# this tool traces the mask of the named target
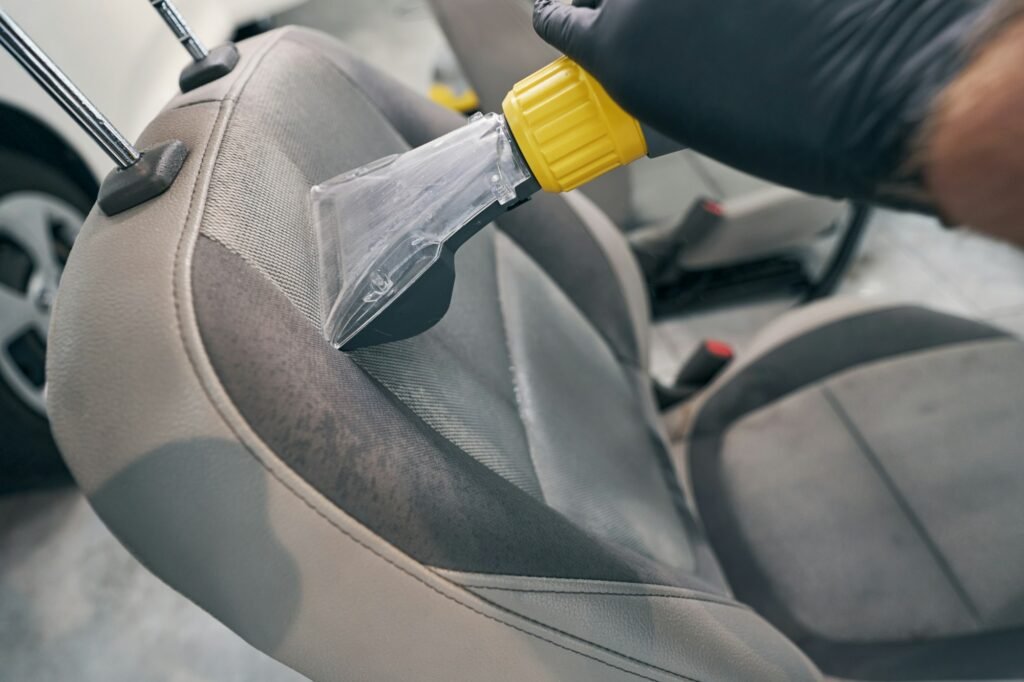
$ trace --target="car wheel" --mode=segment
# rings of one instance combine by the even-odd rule
[[[51,309],[61,275],[72,245],[93,202],[87,193],[53,167],[23,154],[0,149],[0,435],[0,493],[69,479],[51,434],[45,411],[45,354]]]

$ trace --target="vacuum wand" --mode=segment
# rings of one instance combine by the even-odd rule
[[[617,105],[598,82],[568,58],[562,57],[516,84],[503,102],[503,114],[474,115],[467,125],[417,149],[380,160],[312,188],[312,200],[321,264],[321,286],[325,336],[334,346],[346,351],[405,339],[427,331],[443,317],[450,305],[455,279],[455,251],[472,236],[503,213],[518,206],[539,190],[557,193],[570,191],[644,156],[674,152],[682,147],[643,126]]]

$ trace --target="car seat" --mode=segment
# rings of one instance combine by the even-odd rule
[[[674,446],[653,400],[646,360],[648,313],[640,275],[620,231],[584,196],[541,197],[476,235],[459,253],[456,289],[450,312],[438,326],[417,338],[343,355],[322,338],[317,262],[308,198],[310,186],[358,165],[430,139],[461,121],[368,67],[338,42],[312,30],[284,28],[242,42],[240,64],[230,75],[174,99],[143,133],[141,145],[179,138],[191,151],[174,185],[161,197],[110,218],[94,208],[71,255],[56,305],[48,362],[49,406],[56,438],[80,486],[109,528],[150,570],[262,650],[315,680],[818,680],[826,673],[871,679],[934,679],[936,669],[971,679],[1005,678],[1024,669],[1021,636],[1024,541],[1021,518],[1024,355],[1020,342],[984,325],[913,307],[831,301],[782,318],[713,387],[670,420],[681,439]]]
[[[631,233],[631,241],[640,254],[661,261],[666,247],[681,239],[686,242],[673,263],[678,268],[701,270],[728,267],[774,256],[806,246],[842,220],[843,204],[775,186],[687,150],[680,153],[685,162],[665,167],[668,159],[638,162],[635,167],[621,169],[582,189],[618,225]],[[533,30],[530,17],[532,0],[430,0],[430,4],[470,83],[477,92],[482,110],[499,112],[506,93],[520,79],[559,57],[559,53],[540,39]],[[699,235],[672,234],[686,230],[686,213],[706,200],[718,202],[721,215],[713,230]],[[648,216],[633,199],[638,192],[657,203],[676,207],[665,216]],[[656,283],[656,265],[649,271],[645,258],[641,259],[649,283]]]

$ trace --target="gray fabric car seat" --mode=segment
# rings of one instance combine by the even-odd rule
[[[93,507],[125,545],[152,571],[258,647],[315,680],[817,679],[808,659],[752,611],[731,599],[672,478],[666,476],[667,448],[639,356],[629,357],[512,238],[492,227],[463,247],[453,308],[440,326],[418,338],[349,356],[332,350],[321,337],[315,249],[306,197],[311,184],[404,147],[439,116],[319,33],[286,28],[243,43],[241,63],[230,76],[174,100],[143,134],[142,145],[175,136],[192,150],[180,175],[166,195],[111,219],[93,211],[66,273],[51,346],[49,397],[57,439]],[[589,267],[607,281],[631,276],[604,257]],[[637,317],[624,308],[607,320],[628,331]],[[630,306],[625,286],[617,300]]]
[[[1020,418],[1024,395],[1024,348],[1018,339],[990,326],[914,306],[845,303],[793,313],[762,333],[749,354],[689,408],[688,453],[692,488],[712,543],[736,596],[770,618],[830,673],[853,679],[1003,679],[1024,676],[1024,423]]]
[[[242,43],[240,64],[231,75],[173,100],[143,134],[142,145],[178,137],[191,151],[175,184],[156,200],[111,218],[92,212],[68,264],[55,310],[48,363],[49,409],[58,443],[86,496],[113,533],[153,572],[265,652],[316,680],[820,680],[805,654],[759,614],[733,597],[678,476],[687,464],[673,461],[646,374],[646,312],[639,275],[619,232],[585,199],[546,197],[482,232],[460,251],[455,298],[443,323],[416,339],[344,355],[330,348],[320,335],[317,260],[307,198],[310,185],[436,134],[457,121],[362,64],[332,38],[308,30],[282,29]],[[745,414],[744,367],[772,367],[773,350],[828,328],[797,315],[731,372],[703,402],[691,452],[693,486],[738,591],[749,587],[732,562],[721,514],[748,512],[739,499],[734,512],[715,508],[716,477],[704,474],[700,462],[727,456]],[[782,386],[793,393],[849,369],[870,372],[879,362],[930,358],[930,351],[1020,347],[982,326],[904,310],[896,323],[941,332],[939,341],[892,344],[856,356],[836,341],[837,360],[822,361]],[[774,465],[798,478],[803,450],[779,446]],[[928,564],[896,543],[890,556],[868,556],[865,562]],[[1005,528],[1013,527],[1013,498],[993,498],[991,512]],[[833,304],[803,313],[851,318],[896,314],[841,311]],[[1020,565],[1006,547],[985,548],[989,562]],[[840,623],[874,645],[874,622]],[[723,446],[701,452],[697,434],[724,433]],[[807,649],[837,670],[847,654],[816,650]],[[769,507],[762,522],[787,529],[790,519]],[[924,679],[916,673],[884,677],[895,668],[883,658],[878,679]],[[783,391],[774,385],[756,394],[772,409]],[[1014,651],[1001,647],[1000,672],[1012,671]],[[991,410],[978,386],[967,384],[973,404]],[[851,347],[869,349],[878,334],[860,333]],[[1005,575],[991,608],[1014,593]],[[914,594],[900,608],[930,615]],[[950,518],[989,498],[947,509]],[[776,508],[804,493],[800,487],[777,500]],[[1012,488],[1016,470],[1009,463],[1001,475]],[[840,511],[864,514],[853,498]],[[851,554],[848,565],[874,569]],[[807,545],[798,554],[822,562]]]

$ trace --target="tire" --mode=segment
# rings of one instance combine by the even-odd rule
[[[0,370],[0,494],[47,485],[57,485],[71,481],[53,438],[40,400],[32,401],[26,398],[25,385],[15,386]],[[93,199],[70,179],[53,167],[24,154],[0,149],[0,208],[24,197],[46,205],[52,202],[61,216],[84,217],[93,206]],[[0,253],[0,287],[8,286],[8,293],[16,292],[10,285],[12,279],[21,276],[24,252],[18,252],[13,229],[0,224],[0,248],[7,246],[7,259]],[[59,227],[70,236],[62,240],[54,261],[47,266],[58,272],[81,222],[71,228]],[[0,353],[7,351],[7,371],[11,372],[11,347],[7,340],[0,338]],[[32,357],[37,362],[46,342],[39,348],[40,334],[36,334]],[[42,317],[48,317],[48,303],[39,314],[41,319],[35,327],[44,327]],[[21,365],[28,367],[25,353],[19,353]],[[32,374],[38,381],[39,371],[33,366]],[[0,305],[0,315],[4,315],[4,308]],[[12,254],[17,253],[18,261]]]

